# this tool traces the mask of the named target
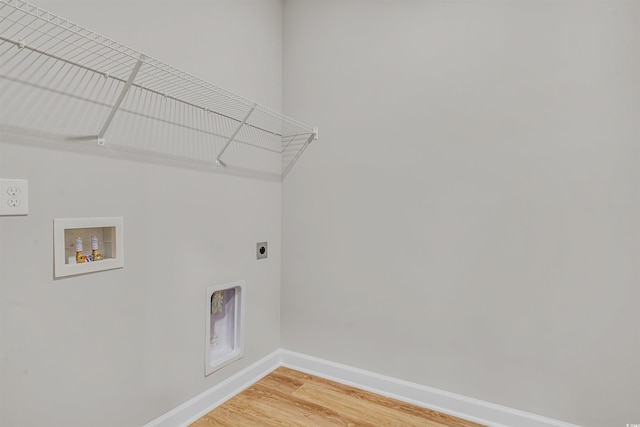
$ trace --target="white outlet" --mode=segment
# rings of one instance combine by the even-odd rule
[[[8,216],[9,215],[28,215],[28,181],[20,179],[0,179],[0,215]]]

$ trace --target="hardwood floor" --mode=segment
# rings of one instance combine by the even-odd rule
[[[290,369],[282,367],[274,371],[195,422],[190,427],[205,427],[220,426],[233,427],[256,426],[362,426],[378,427],[382,426],[423,427],[484,427],[482,425],[388,398]]]

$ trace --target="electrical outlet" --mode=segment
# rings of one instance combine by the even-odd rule
[[[267,242],[260,242],[258,243],[257,244],[256,251],[257,259],[262,259],[267,258],[268,254],[267,248],[268,250]]]
[[[11,215],[28,215],[28,181],[20,179],[0,179],[0,215],[8,216]]]

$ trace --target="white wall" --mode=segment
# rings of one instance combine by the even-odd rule
[[[285,1],[284,111],[320,127],[321,139],[306,152],[283,185],[283,344],[285,348],[589,427],[626,425],[640,421],[640,332],[637,312],[640,293],[639,119],[640,115],[640,3],[635,1]]]
[[[17,144],[0,135],[0,177],[29,179],[30,213],[27,217],[0,217],[0,320],[2,336],[0,426],[139,426],[151,420],[280,347],[279,324],[281,184],[157,165]],[[280,110],[282,91],[282,2],[251,0],[158,2],[144,1],[41,1],[38,5],[263,104]],[[124,269],[57,280],[53,279],[53,221],[55,217],[124,216],[127,263]],[[246,357],[204,379],[205,294],[207,286],[246,278]],[[255,242],[269,241],[269,259],[255,260]]]

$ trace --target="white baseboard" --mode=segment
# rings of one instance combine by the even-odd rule
[[[579,426],[472,398],[401,380],[345,365],[282,349],[280,355],[281,365],[304,372],[402,401],[424,407],[486,425],[490,427],[579,427]]]
[[[579,426],[472,398],[401,380],[357,368],[282,349],[279,349],[215,386],[147,424],[143,427],[183,427],[193,422],[269,373],[280,366],[284,366],[341,383],[416,405],[483,424],[492,427],[579,427]]]
[[[142,427],[185,427],[197,420],[241,391],[245,389],[280,366],[280,360],[281,350],[277,350],[216,385],[145,425]]]

